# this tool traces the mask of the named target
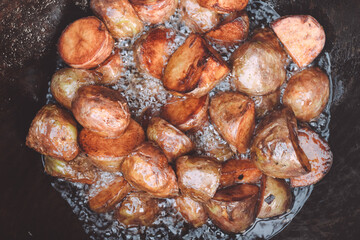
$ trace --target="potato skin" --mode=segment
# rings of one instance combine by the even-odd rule
[[[206,223],[206,222],[208,218],[207,214],[204,209],[202,204],[193,200],[192,198],[185,196],[180,196],[176,198],[176,208],[181,214],[186,221],[191,224],[196,228],[201,226]]]
[[[95,132],[101,136],[111,138],[116,138],[123,134],[130,122],[130,112],[126,101],[119,92],[105,87],[92,85],[94,86],[82,86],[77,92],[72,104],[72,111],[76,119],[83,127]]]
[[[323,71],[316,67],[312,67],[304,70],[292,76],[289,80],[283,96],[283,101],[284,105],[292,109],[297,119],[301,121],[310,121],[318,117],[325,107],[328,101],[330,88],[329,85],[329,80],[327,76]]]
[[[154,24],[162,23],[169,19],[171,15],[173,15],[176,9],[178,4],[178,0],[129,0],[137,14],[142,21]]]
[[[140,190],[145,191],[153,196],[162,198],[178,196],[178,185],[176,179],[175,173],[172,168],[168,164],[168,160],[161,150],[151,142],[145,142],[135,149],[123,162],[121,166],[121,170],[126,180],[133,186]]]
[[[122,69],[123,65],[119,49],[116,49],[112,55],[98,67],[94,70],[97,72],[101,74],[102,75],[100,83],[106,85],[112,85],[116,84],[121,76]]]
[[[211,158],[207,157],[200,157],[182,156],[176,160],[176,173],[178,177],[178,183],[182,194],[190,197],[194,200],[200,202],[205,202],[212,198],[215,194],[218,187],[220,183],[221,169],[221,165]]]
[[[278,90],[266,95],[253,96],[250,98],[254,101],[255,105],[255,117],[257,118],[261,118],[268,114],[269,113],[279,105],[280,105],[280,100],[281,92],[279,88]]]
[[[26,140],[26,145],[31,148],[44,155],[48,155],[52,157],[67,161],[73,160],[79,154],[79,147],[77,141],[77,125],[70,113],[54,104],[48,104],[41,108],[36,115],[31,124]]]
[[[198,3],[202,6],[209,9],[213,10],[219,13],[228,13],[232,12],[239,11],[243,10],[247,5],[248,4],[248,0],[198,0]]]
[[[235,146],[239,153],[245,153],[248,148],[254,131],[255,125],[255,109],[254,104],[252,100],[246,96],[239,93],[231,92],[223,92],[214,96],[211,100],[209,110],[211,120],[217,128],[219,132],[230,145]]]

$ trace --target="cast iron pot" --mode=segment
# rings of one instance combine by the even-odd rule
[[[67,202],[50,186],[51,178],[44,173],[39,154],[26,147],[24,143],[28,128],[37,111],[44,105],[49,80],[56,67],[56,42],[63,28],[71,22],[90,13],[87,9],[87,1],[75,0],[1,0],[0,5],[0,126],[1,133],[0,144],[0,239],[89,239]],[[332,76],[334,83],[333,103],[331,109],[330,137],[329,142],[334,155],[334,164],[329,174],[321,182],[316,185],[312,194],[303,208],[288,227],[273,239],[359,239],[360,229],[360,163],[359,159],[360,153],[360,29],[359,25],[360,5],[358,0],[297,0],[270,0],[280,15],[297,14],[311,14],[324,26],[327,38],[325,51],[330,51]]]

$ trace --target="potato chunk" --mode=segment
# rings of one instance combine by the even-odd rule
[[[198,0],[198,3],[202,6],[209,9],[213,10],[219,13],[228,13],[232,12],[239,11],[243,10],[247,5],[248,4],[248,0]]]
[[[191,224],[196,228],[201,226],[206,223],[206,222],[208,218],[207,214],[204,209],[202,204],[193,200],[192,198],[185,196],[180,196],[176,198],[176,208],[181,214],[186,221]]]
[[[129,0],[137,14],[142,21],[154,24],[162,23],[170,18],[171,15],[173,15],[176,9],[178,4],[178,0]]]
[[[263,117],[269,113],[279,105],[280,105],[280,98],[281,94],[280,87],[279,89],[271,93],[266,95],[253,96],[250,98],[254,101],[255,105],[255,117],[257,118],[261,118]]]
[[[102,75],[100,83],[106,85],[112,85],[116,84],[121,76],[122,68],[122,60],[120,54],[120,50],[116,49],[112,55],[104,62],[98,67],[94,70],[97,72],[101,74]]]

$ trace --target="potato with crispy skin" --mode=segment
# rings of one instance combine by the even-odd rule
[[[247,5],[248,4],[248,0],[198,0],[198,2],[201,6],[215,11],[219,13],[228,13],[232,12],[239,11],[243,10]]]
[[[300,147],[297,135],[297,123],[294,115],[291,110],[285,108],[272,112],[271,114],[264,118],[257,128],[251,149],[255,165],[264,173],[269,176],[277,178],[287,178],[300,176],[310,172],[311,167],[308,159],[304,152]]]
[[[78,141],[81,147],[86,153],[90,158],[94,165],[106,171],[115,172],[119,171],[121,163],[124,159],[128,155],[138,146],[145,140],[145,134],[141,126],[134,120],[130,120],[130,123],[123,134],[118,138],[109,138],[101,136],[96,133],[84,128],[80,132]]]
[[[304,121],[310,121],[318,117],[325,107],[328,101],[330,88],[329,85],[329,80],[327,76],[323,71],[316,67],[312,67],[297,73],[291,77],[287,84],[283,97],[283,101],[284,105],[292,109],[297,119]]]
[[[211,100],[209,110],[211,120],[217,128],[219,132],[229,144],[235,148],[239,153],[245,153],[249,147],[250,141],[252,137],[255,126],[255,110],[253,101],[248,97],[239,93],[231,92],[223,92],[214,96]]]
[[[70,113],[54,104],[48,104],[41,108],[36,115],[31,124],[26,140],[26,145],[31,148],[42,154],[68,161],[72,160],[79,154],[79,147],[77,141],[77,137],[78,133],[77,129],[77,125]]]
[[[256,207],[258,196],[259,188],[254,185],[245,184],[241,184],[222,189],[216,192],[215,196],[204,205],[205,209],[213,223],[217,226],[222,230],[226,232],[233,233],[237,233],[241,232],[245,230],[254,222],[256,215]]]
[[[221,165],[213,159],[208,157],[202,157],[182,156],[176,160],[176,175],[177,173],[179,187],[183,195],[191,197],[194,200],[200,202],[205,202],[213,197],[218,187],[220,182],[221,170]]]
[[[290,208],[292,201],[292,196],[290,188],[288,184],[283,179],[279,179],[273,178],[265,175],[262,177],[259,204],[259,208],[257,218],[267,218],[271,217],[278,216],[285,213]]]
[[[169,19],[171,15],[173,15],[176,9],[178,4],[178,0],[129,0],[135,11],[141,20],[148,23],[155,24],[162,23]]]
[[[95,132],[101,136],[111,138],[116,138],[123,134],[130,122],[130,111],[126,101],[118,91],[108,88],[100,86],[91,85],[89,86],[84,86],[79,89],[72,103],[72,111],[76,119],[83,127]]]
[[[101,74],[102,75],[100,83],[106,85],[112,85],[116,84],[121,76],[122,68],[122,60],[120,54],[120,50],[116,49],[110,57],[98,67],[94,70],[97,72]]]
[[[162,108],[161,113],[161,117],[169,122],[178,128],[183,131],[196,130],[203,126],[204,123],[208,121],[208,113],[207,113],[209,102],[209,95],[204,96],[200,98],[189,97],[183,98],[171,97],[167,102]]]
[[[134,37],[143,30],[144,25],[129,2],[128,0],[91,0],[90,5],[92,11],[102,19],[106,25],[112,36],[117,39],[126,38],[130,38]]]
[[[103,22],[102,22],[96,17],[91,16],[83,18],[77,20],[66,27],[61,36],[58,43],[58,51],[63,60],[69,65],[74,68],[82,68],[87,69],[94,68],[108,58],[114,46],[114,41],[110,34],[107,30]]]
[[[131,185],[140,190],[145,191],[153,196],[162,198],[178,196],[178,182],[177,184],[175,173],[169,164],[167,159],[160,149],[151,142],[145,142],[135,149],[123,162],[121,166],[121,170],[125,178]]]
[[[187,222],[191,224],[196,228],[201,226],[206,223],[208,217],[204,209],[202,204],[193,200],[192,198],[185,196],[180,196],[176,198],[176,208]]]
[[[255,117],[257,118],[261,118],[268,114],[269,113],[280,104],[280,98],[281,94],[280,87],[279,89],[273,92],[266,95],[253,96],[250,98],[254,101],[255,107]]]

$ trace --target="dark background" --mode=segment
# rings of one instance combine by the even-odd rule
[[[44,103],[49,81],[56,65],[56,42],[63,28],[69,23],[81,17],[87,1],[63,0],[0,0],[0,164],[0,239],[87,239],[79,222],[69,206],[50,184],[50,177],[44,174],[39,154],[27,148],[24,143],[27,132],[32,119]],[[335,88],[331,110],[330,137],[329,142],[334,154],[334,163],[332,169],[325,179],[316,185],[312,194],[302,210],[287,228],[274,238],[277,239],[359,239],[360,227],[360,118],[360,2],[356,0],[333,0],[321,1],[309,0],[305,1],[299,0],[270,0],[280,15],[295,14],[312,14],[324,27],[327,38],[325,50],[331,53],[332,73]]]

